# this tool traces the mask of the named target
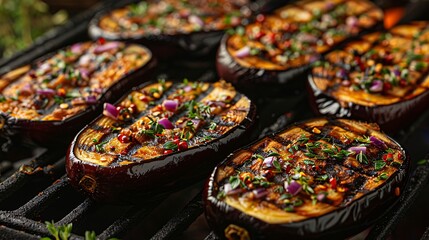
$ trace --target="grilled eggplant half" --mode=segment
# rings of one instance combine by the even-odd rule
[[[247,134],[255,119],[255,107],[249,99],[235,90],[228,82],[220,81],[215,83],[191,82],[175,83],[168,81],[149,84],[133,91],[121,99],[116,108],[106,103],[104,114],[83,129],[74,139],[67,154],[67,173],[72,184],[96,200],[114,202],[125,202],[161,194],[207,176],[216,163],[217,158],[234,149]]]
[[[228,239],[281,239],[320,238],[324,237],[343,238],[368,226],[372,219],[376,219],[390,206],[395,202],[404,186],[408,175],[409,162],[403,149],[393,140],[378,130],[377,126],[352,120],[319,118],[293,125],[274,135],[266,137],[247,147],[236,151],[216,167],[207,184],[204,196],[207,220],[218,235]]]
[[[105,101],[117,100],[116,95],[124,93],[124,89],[137,84],[135,82],[152,68],[155,63],[149,50],[141,45],[129,45],[118,42],[84,42],[69,46],[41,59],[30,65],[16,69],[0,77],[0,128],[2,132],[11,135],[17,134],[26,137],[42,145],[54,142],[71,140],[78,130],[96,116],[95,108],[100,108]]]
[[[268,15],[257,15],[256,21],[244,27],[236,28],[235,33],[231,35],[225,35],[222,39],[217,58],[217,69],[220,76],[226,80],[244,86],[248,84],[271,85],[284,84],[304,73],[308,68],[309,64],[319,59],[321,54],[325,53],[344,40],[356,35],[365,30],[377,27],[383,17],[383,12],[371,2],[354,0],[348,1],[338,0],[334,1],[322,0],[312,0],[308,1],[302,1],[282,7]]]
[[[361,38],[346,45],[343,50],[334,51],[326,55],[326,59],[313,68],[308,81],[312,105],[318,113],[334,115],[341,117],[350,117],[378,123],[385,130],[394,131],[409,123],[425,110],[429,104],[429,80],[428,76],[429,66],[429,22],[416,22],[411,24],[401,25],[393,28],[387,32],[379,32],[366,35]]]
[[[240,25],[242,21],[250,16],[249,0],[210,0],[206,1],[194,0],[181,1],[171,0],[150,0],[136,3],[102,13],[94,19],[90,25],[89,30],[90,35],[94,38],[102,37],[111,40],[138,41],[150,47],[157,55],[157,57],[168,57],[182,53],[198,55],[204,54],[215,49],[220,40],[224,30]]]

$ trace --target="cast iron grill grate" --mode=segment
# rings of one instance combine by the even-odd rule
[[[218,239],[216,235],[208,229],[201,217],[203,213],[203,205],[201,193],[203,181],[160,199],[143,201],[137,205],[112,206],[98,203],[82,196],[71,188],[65,175],[64,164],[66,146],[58,146],[48,149],[2,141],[9,150],[2,150],[0,160],[0,239],[38,239],[43,236],[50,236],[43,221],[53,221],[58,225],[73,223],[73,233],[70,239],[84,239],[84,230],[95,230],[99,239],[107,239],[113,237],[147,239],[175,239],[179,238],[204,239]],[[421,207],[419,200],[423,197],[421,193],[428,190],[429,170],[428,161],[422,161],[420,165],[413,166],[412,176],[397,205],[369,230],[366,239],[385,239],[400,231],[407,231],[407,225],[400,226],[410,218],[410,212]],[[86,27],[93,15],[106,8],[123,2],[106,1],[75,18],[66,25],[47,34],[27,50],[15,56],[13,61],[0,61],[0,74],[32,60],[48,52],[73,42],[88,39]],[[303,91],[288,92],[288,96],[277,96],[260,98],[256,101],[261,115],[257,136],[278,130],[291,122],[305,119],[312,116]],[[410,126],[406,126],[395,137],[409,152],[414,163],[423,158],[429,160],[427,147],[429,140],[429,110]],[[176,63],[163,63],[157,75],[164,74],[178,78],[185,77],[207,81],[212,81],[217,79],[212,62],[202,62],[197,65],[180,65]],[[429,234],[429,222],[425,221],[420,227],[421,231],[413,239],[425,239]],[[197,229],[198,234],[188,233],[190,228]],[[24,151],[32,152],[31,156],[25,156]]]

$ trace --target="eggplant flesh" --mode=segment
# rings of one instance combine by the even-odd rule
[[[225,36],[218,51],[217,64],[218,73],[223,78],[236,84],[242,85],[255,83],[260,84],[284,84],[299,76],[308,69],[310,63],[317,61],[321,55],[331,50],[341,42],[366,30],[376,27],[384,17],[382,11],[369,1],[315,1],[303,1],[287,5],[278,9],[271,14],[258,16],[255,22],[241,28],[237,28],[234,34]]]
[[[22,136],[42,145],[47,144],[53,140],[58,141],[74,134],[94,117],[94,109],[101,107],[102,102],[114,100],[117,94],[122,94],[125,88],[136,85],[135,81],[149,72],[156,63],[148,49],[140,45],[134,44],[126,44],[118,42],[106,42],[87,42],[77,43],[41,58],[30,65],[18,68],[0,77],[0,116],[4,123],[1,129],[3,134]]]
[[[168,0],[166,1],[144,1],[119,8],[103,12],[96,16],[90,24],[89,31],[90,35],[94,38],[102,37],[106,39],[115,40],[119,40],[134,41],[142,43],[150,47],[156,53],[158,57],[165,58],[183,53],[200,56],[208,53],[215,49],[220,40],[224,30],[237,26],[243,22],[253,13],[250,9],[250,3],[248,0],[240,1],[242,0],[227,1],[221,0],[199,1],[182,1]]]
[[[66,162],[68,175],[72,184],[96,200],[119,203],[135,201],[144,197],[153,197],[180,187],[207,176],[216,163],[216,157],[234,149],[249,131],[255,118],[255,107],[247,97],[239,93],[228,83],[221,81],[214,83],[191,82],[175,83],[168,81],[164,82],[151,83],[133,91],[124,97],[117,105],[120,115],[116,118],[105,116],[97,118],[77,135],[68,150]]]
[[[336,50],[326,55],[325,59],[312,69],[308,82],[312,105],[315,111],[321,114],[334,115],[338,117],[349,117],[378,123],[384,130],[393,132],[414,120],[415,116],[423,112],[429,103],[429,87],[428,68],[429,31],[428,22],[417,22],[409,24],[397,26],[386,32],[378,32],[366,35],[361,38],[346,45],[343,50]]]
[[[208,181],[204,192],[205,212],[209,224],[216,232],[219,237],[230,239],[302,239],[327,237],[334,238],[344,238],[364,229],[372,221],[383,215],[398,199],[400,191],[404,186],[408,176],[409,160],[400,145],[386,135],[380,132],[377,125],[364,123],[352,120],[318,118],[295,124],[276,134],[264,138],[246,147],[236,151],[216,167]]]

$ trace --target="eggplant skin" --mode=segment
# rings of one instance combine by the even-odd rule
[[[233,207],[218,197],[222,185],[221,181],[234,173],[236,169],[245,169],[240,165],[246,157],[240,157],[244,152],[253,151],[260,146],[270,146],[266,139],[278,140],[280,135],[297,127],[302,127],[304,123],[311,127],[312,122],[322,121],[337,122],[352,122],[352,120],[325,118],[318,118],[295,124],[278,133],[255,142],[235,151],[216,167],[207,181],[203,193],[203,198],[205,206],[205,215],[209,225],[221,239],[343,239],[364,230],[381,217],[388,211],[393,208],[399,199],[395,191],[404,189],[409,177],[410,161],[408,155],[403,155],[403,163],[389,178],[372,190],[358,197],[344,206],[339,206],[336,210],[328,212],[322,215],[313,217],[309,216],[302,220],[280,223],[270,223],[259,218],[248,214]],[[399,147],[399,151],[405,154],[404,150],[393,140],[386,136],[389,142]],[[364,124],[362,129],[372,129],[373,125]],[[270,220],[269,212],[262,217]],[[251,209],[260,209],[252,205]],[[374,130],[367,130],[367,133],[375,130]]]
[[[311,64],[336,47],[341,43],[366,31],[377,29],[381,26],[382,10],[377,7],[369,1],[313,1],[309,0],[291,3],[280,8],[269,14],[259,17],[254,21],[241,29],[237,28],[234,34],[225,34],[218,49],[217,56],[217,70],[220,77],[241,87],[248,87],[245,85],[272,86],[285,85],[289,87],[291,82],[305,82],[305,75]],[[341,6],[348,9],[340,14],[348,13],[343,17],[330,16],[340,12]],[[317,11],[321,12],[323,16],[314,18],[313,14]],[[350,28],[350,21],[356,22],[354,27]],[[326,34],[331,31],[335,34]]]
[[[425,47],[428,42],[429,26],[428,22],[413,22],[408,24],[398,25],[387,31],[371,33],[347,43],[342,50],[331,51],[320,64],[314,66],[308,77],[307,86],[312,107],[316,113],[344,117],[354,118],[378,123],[385,131],[395,132],[412,122],[419,115],[425,111],[429,102],[429,81],[427,77],[429,69],[427,62],[427,51]]]
[[[165,59],[180,55],[198,57],[206,55],[215,51],[225,29],[239,25],[238,24],[224,21],[224,25],[219,28],[213,26],[208,23],[199,30],[190,30],[188,26],[178,26],[184,29],[167,29],[167,32],[158,28],[159,32],[152,30],[148,30],[148,33],[142,32],[140,28],[134,31],[125,28],[124,32],[104,30],[100,25],[103,19],[110,18],[113,11],[119,12],[130,6],[122,6],[121,9],[109,9],[96,15],[90,23],[88,31],[91,38],[96,39],[101,37],[110,40],[133,42],[141,43],[149,47],[155,53],[158,58]],[[232,14],[232,10],[241,12],[240,18],[241,22],[245,22],[252,12],[250,8],[250,1],[231,1],[226,8],[230,8],[234,6],[230,13]],[[212,21],[222,21],[223,14],[215,17]],[[206,4],[216,3],[221,6],[225,4],[220,1],[210,1]],[[149,5],[159,1],[148,1]],[[171,4],[176,1],[167,1],[166,4]],[[219,7],[214,7],[209,11],[214,11]],[[174,20],[180,21],[184,20],[179,17]],[[180,10],[176,10],[172,13],[176,14]],[[239,8],[236,4],[240,4],[242,9]],[[208,7],[203,4],[202,8]],[[254,4],[254,8],[259,7]]]
[[[142,80],[147,79],[151,76],[157,64],[157,59],[153,57],[152,52],[142,45],[137,45],[148,53],[150,57],[146,63],[132,71],[128,72],[102,93],[101,97],[97,100],[95,104],[89,106],[85,110],[80,112],[75,115],[62,120],[47,121],[15,118],[4,112],[0,112],[0,135],[19,141],[23,140],[30,143],[42,146],[63,145],[69,144],[75,134],[84,126],[89,122],[93,120],[102,109],[104,102],[116,101],[126,90],[139,84]],[[42,57],[40,61],[46,58]],[[48,54],[46,57],[52,56]]]
[[[90,125],[95,123],[99,118],[96,119],[80,132],[72,142],[67,152],[66,161],[66,166],[67,174],[71,184],[86,195],[98,201],[116,204],[126,204],[139,202],[143,199],[160,197],[166,194],[206,178],[216,164],[219,157],[226,157],[226,153],[230,152],[250,137],[256,118],[256,107],[251,101],[247,115],[240,123],[218,138],[194,147],[174,153],[147,159],[139,159],[143,161],[126,161],[126,164],[115,164],[108,166],[102,166],[98,164],[82,160],[75,153],[79,137]],[[147,86],[151,84],[145,84],[142,86]],[[126,99],[126,94],[122,99]],[[135,89],[141,89],[141,87]]]

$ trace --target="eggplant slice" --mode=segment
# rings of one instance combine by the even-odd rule
[[[230,84],[223,81],[214,83],[192,82],[175,83],[168,81],[161,81],[157,83],[152,83],[135,90],[123,97],[117,105],[117,110],[106,109],[103,116],[99,117],[86,127],[76,136],[69,149],[66,161],[68,175],[72,184],[96,200],[112,202],[131,202],[146,197],[152,197],[175,189],[207,176],[217,163],[218,156],[227,157],[225,153],[233,150],[247,134],[255,119],[255,107],[249,99],[235,90]]]
[[[416,22],[409,24],[397,26],[386,32],[378,32],[366,35],[360,39],[349,43],[341,50],[337,50],[327,54],[325,59],[313,67],[308,83],[313,108],[319,113],[333,115],[340,117],[349,117],[378,123],[384,130],[395,131],[414,120],[416,116],[426,110],[429,103],[429,80],[428,76],[429,66],[429,22]]]
[[[369,222],[381,216],[397,199],[407,180],[409,164],[409,160],[400,145],[378,130],[377,125],[364,123],[352,120],[319,118],[292,125],[285,130],[267,137],[233,153],[214,170],[206,186],[204,194],[206,217],[210,225],[221,237],[231,239],[291,239],[328,237],[333,238],[343,238],[367,227]]]
[[[244,27],[238,27],[233,35],[225,35],[221,42],[217,58],[217,67],[219,75],[226,80],[244,86],[248,84],[284,84],[300,75],[308,69],[309,64],[319,59],[321,55],[332,49],[339,43],[366,30],[377,27],[383,18],[383,12],[369,1],[352,0],[348,1],[337,0],[333,1],[310,0],[312,1],[300,1],[280,8],[268,15],[257,15],[256,21]]]
[[[215,49],[220,40],[224,30],[240,25],[244,19],[246,19],[251,15],[250,4],[250,0],[210,0],[206,1],[194,0],[185,1],[167,0],[150,0],[131,4],[126,6],[108,11],[100,14],[94,18],[90,25],[89,30],[90,35],[94,38],[102,37],[109,40],[136,41],[140,42],[150,47],[156,53],[158,57],[164,58],[181,53],[201,55]]]
[[[71,140],[74,134],[96,116],[95,108],[101,108],[103,101],[117,100],[116,95],[124,93],[124,89],[137,85],[135,81],[141,81],[140,77],[153,67],[155,63],[149,50],[141,45],[130,45],[118,42],[84,42],[74,44],[36,61],[31,65],[20,67],[0,77],[0,118],[3,123],[0,128],[4,134],[11,135],[18,134],[43,145],[55,142]]]

